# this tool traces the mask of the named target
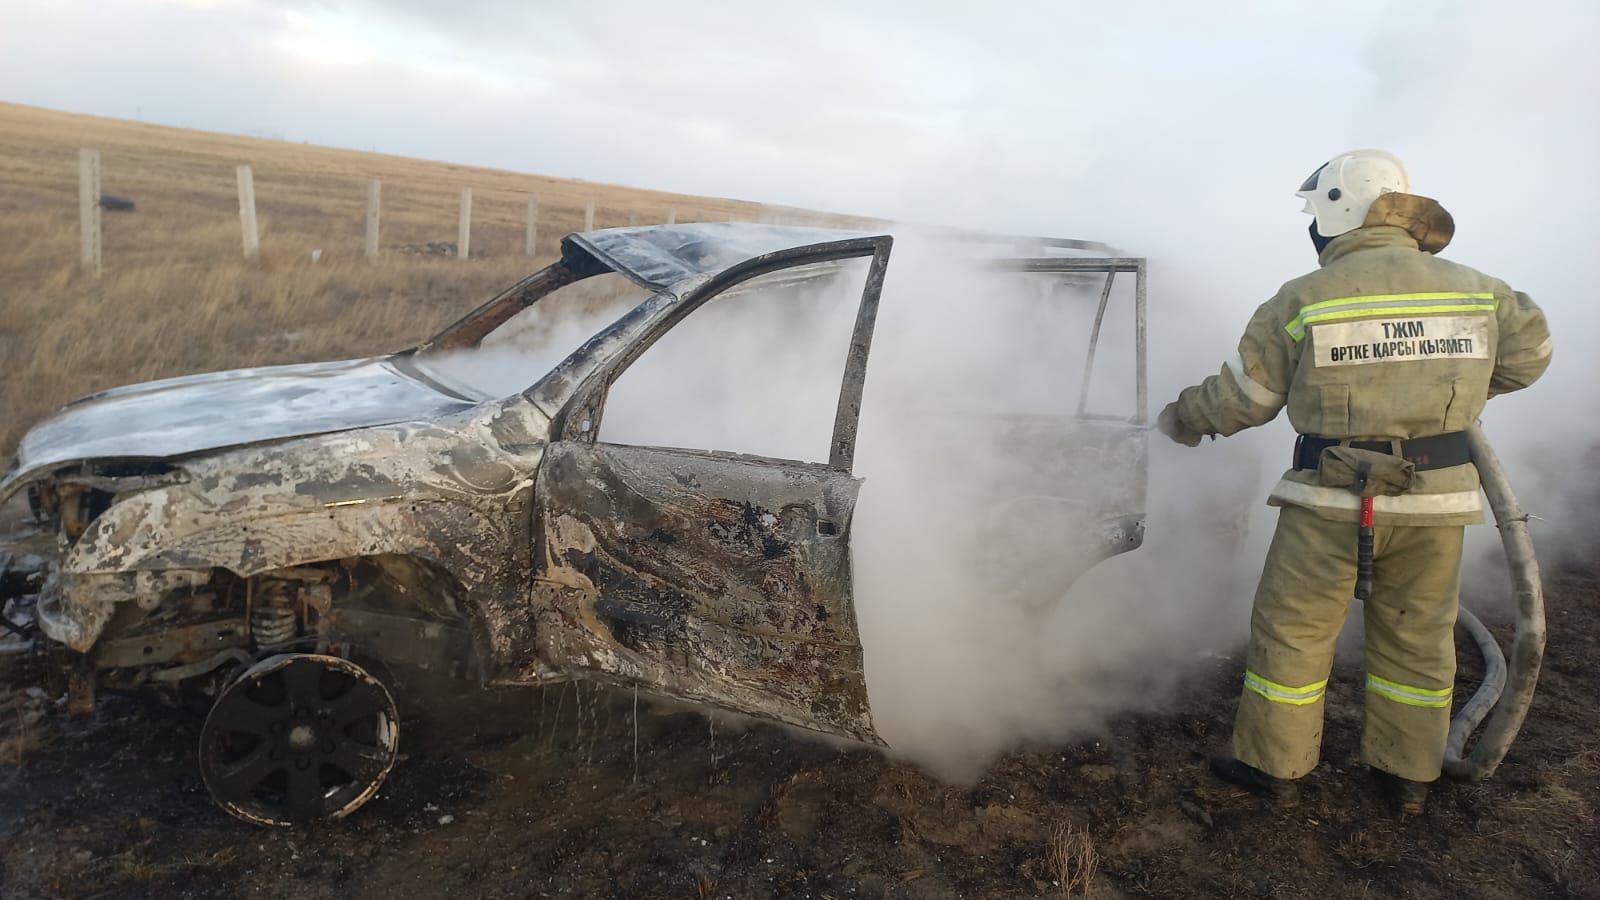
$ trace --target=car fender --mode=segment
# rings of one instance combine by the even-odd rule
[[[519,453],[437,426],[388,427],[371,432],[328,435],[275,445],[240,449],[183,463],[186,480],[119,495],[61,558],[59,585],[40,622],[51,637],[80,650],[93,645],[116,604],[133,599],[153,603],[164,591],[201,581],[217,568],[247,577],[280,568],[381,554],[409,555],[433,562],[456,578],[466,591],[498,596],[513,588],[518,573],[526,573],[530,542],[527,509],[541,447],[526,447]]]

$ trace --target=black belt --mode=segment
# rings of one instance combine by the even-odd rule
[[[1446,468],[1467,464],[1472,461],[1466,432],[1453,432],[1432,436],[1399,441],[1400,455],[1414,465],[1415,469],[1421,471]],[[1324,449],[1341,444],[1344,440],[1310,435],[1299,435],[1296,441],[1293,467],[1297,470],[1314,470],[1319,468],[1321,455]],[[1353,448],[1386,453],[1393,453],[1393,443],[1389,441],[1352,441],[1348,444]]]

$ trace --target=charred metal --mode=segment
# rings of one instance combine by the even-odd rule
[[[725,223],[608,230],[566,237],[559,262],[522,280],[434,337],[388,357],[198,375],[107,391],[76,402],[29,432],[0,484],[0,504],[26,489],[34,532],[0,551],[1,623],[14,646],[44,645],[68,676],[74,711],[88,711],[99,687],[197,690],[215,699],[201,764],[210,789],[237,816],[271,825],[346,814],[372,794],[394,760],[393,702],[355,660],[370,660],[497,685],[530,685],[582,678],[630,686],[871,743],[882,743],[872,725],[851,581],[850,538],[860,480],[852,472],[871,342],[893,242],[889,236]],[[762,276],[857,261],[865,267],[825,461],[806,463],[718,452],[618,445],[599,440],[610,385],[659,338],[706,303]],[[1096,471],[1103,477],[1071,487],[1074,501],[1027,514],[1095,515],[1072,565],[1085,567],[1140,543],[1144,477],[1143,260],[1031,258],[1012,264],[1020,272],[1106,277],[1101,316],[1116,272],[1137,276],[1139,405],[1133,418],[1012,419],[982,439],[1066,447],[1042,470],[1011,472],[994,496],[1030,498],[1037,486]],[[651,292],[518,393],[497,397],[456,381],[437,361],[479,347],[487,336],[554,293],[609,272]],[[300,766],[253,768],[265,747]],[[334,727],[359,712],[359,734]],[[1073,251],[1104,251],[1099,245],[1064,242]]]

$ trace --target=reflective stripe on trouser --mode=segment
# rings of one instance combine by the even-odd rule
[[[1430,781],[1439,777],[1448,734],[1456,661],[1454,630],[1458,609],[1463,530],[1461,526],[1378,528],[1373,593],[1364,610],[1366,645],[1366,714],[1360,759],[1369,766],[1413,780]]]
[[[1355,578],[1356,530],[1352,524],[1327,521],[1307,509],[1283,507],[1256,595],[1245,679],[1234,730],[1234,753],[1240,760],[1280,778],[1298,778],[1318,763],[1323,724],[1323,693],[1333,660],[1334,646],[1352,599]],[[1449,719],[1449,690],[1454,678],[1454,632],[1462,530],[1460,526],[1379,527],[1375,535],[1374,595],[1365,607],[1368,681],[1362,762],[1412,780],[1431,781],[1439,776]]]

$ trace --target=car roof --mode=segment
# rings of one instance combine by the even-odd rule
[[[876,235],[881,232],[734,222],[713,222],[612,228],[567,235],[563,242],[563,256],[581,270],[596,262],[620,273],[644,288],[658,291],[693,275],[712,276],[754,257],[807,246]],[[1061,255],[1115,255],[1115,249],[1094,241],[987,234],[953,229],[921,229],[931,236],[960,246],[979,255],[1043,257]]]
[[[811,245],[871,236],[871,232],[733,222],[715,222],[615,228],[572,234],[563,240],[563,255],[571,260],[574,255],[596,260],[646,288],[659,291],[690,276],[716,274],[755,257]]]

